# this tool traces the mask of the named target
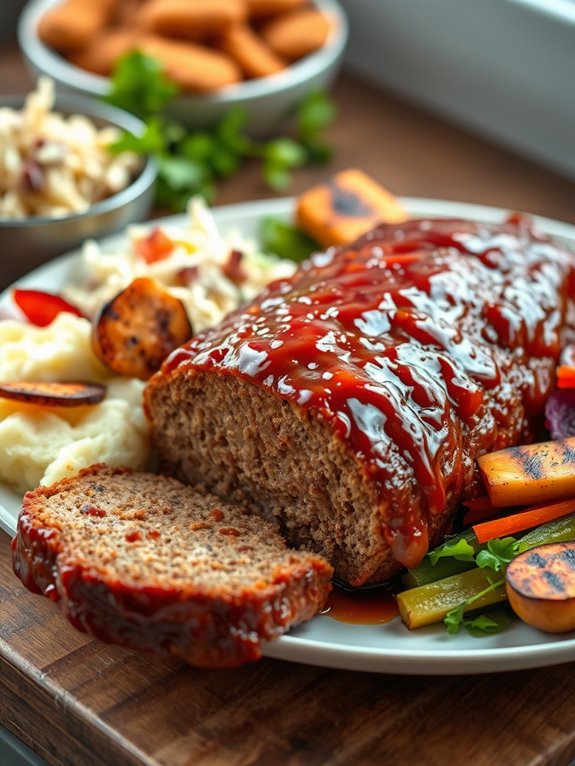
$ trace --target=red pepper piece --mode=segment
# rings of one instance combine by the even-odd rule
[[[154,228],[149,234],[137,242],[136,247],[136,252],[138,256],[148,264],[167,258],[174,249],[174,242],[159,228]]]
[[[557,377],[557,385],[559,389],[564,389],[575,388],[575,366],[563,364],[557,367],[556,373]]]
[[[39,327],[44,327],[48,325],[62,312],[67,312],[82,317],[84,316],[81,311],[58,295],[39,290],[31,289],[20,289],[18,288],[13,290],[12,296],[15,303],[25,316],[29,322]]]

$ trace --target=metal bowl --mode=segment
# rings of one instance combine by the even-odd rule
[[[156,164],[153,159],[145,159],[140,172],[130,184],[118,193],[91,205],[87,211],[62,217],[32,216],[16,219],[0,218],[0,239],[2,243],[0,258],[0,282],[4,286],[58,254],[73,249],[89,238],[98,238],[122,229],[130,223],[145,219],[153,204],[154,183],[157,175]],[[54,111],[67,115],[78,114],[87,116],[98,126],[113,125],[137,135],[143,131],[144,124],[132,115],[119,109],[86,97],[69,94],[56,96]],[[24,106],[25,96],[0,97],[0,106],[19,108]]]
[[[222,117],[234,106],[242,106],[248,114],[247,129],[254,135],[268,135],[278,128],[307,93],[320,88],[327,89],[335,78],[341,63],[348,36],[347,19],[337,0],[313,0],[314,4],[333,20],[333,29],[325,45],[314,53],[291,65],[276,75],[251,80],[227,87],[209,95],[186,94],[175,99],[169,110],[172,115],[190,128],[208,127]],[[18,32],[19,43],[28,66],[35,75],[48,74],[60,89],[96,96],[105,95],[109,89],[109,79],[88,72],[75,66],[48,47],[39,39],[37,31],[39,21],[48,9],[58,4],[63,0],[30,0],[19,19]]]

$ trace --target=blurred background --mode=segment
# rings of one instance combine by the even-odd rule
[[[346,60],[349,68],[373,82],[390,89],[514,150],[539,161],[575,179],[575,3],[569,0],[429,0],[424,3],[414,0],[342,0],[351,21],[351,35]]]
[[[423,120],[429,143],[425,151],[434,151],[434,133],[450,124],[462,127],[467,133],[454,134],[453,153],[444,157],[445,173],[454,179],[445,192],[457,198],[457,181],[465,161],[459,156],[458,145],[462,135],[481,137],[566,179],[575,179],[575,4],[570,0],[428,0],[340,0],[349,20],[349,39],[344,60],[343,77],[338,78],[335,94],[343,104],[339,130],[344,133],[347,121],[362,122],[348,74],[377,87],[369,92],[374,111],[369,123],[379,125],[375,136],[368,127],[366,139],[374,139],[373,151],[388,156],[389,176],[393,179],[395,162],[401,162],[407,176],[418,175],[417,188],[400,188],[393,191],[437,197],[434,178],[428,178],[429,162],[415,139]],[[0,53],[5,67],[0,75],[0,90],[11,93],[21,85],[13,51],[16,45],[16,23],[25,0],[11,0],[0,5]],[[471,201],[486,201],[482,194],[482,172],[476,179],[478,192]],[[396,119],[406,117],[404,135],[396,136]],[[393,132],[395,145],[389,153],[386,141]],[[497,160],[484,171],[498,174]],[[410,105],[420,110],[409,114]],[[474,146],[465,146],[465,154]],[[337,125],[333,134],[339,138]]]

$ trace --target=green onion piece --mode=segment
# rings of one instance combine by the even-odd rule
[[[449,612],[466,602],[472,602],[463,611],[477,610],[506,600],[506,592],[503,585],[492,588],[493,583],[499,579],[495,573],[482,569],[476,568],[424,585],[406,590],[396,595],[401,617],[408,628],[414,629],[442,621]]]
[[[408,569],[402,578],[402,582],[407,588],[411,588],[431,583],[449,576],[471,569],[476,566],[474,558],[463,560],[456,558],[449,553],[449,548],[457,551],[457,545],[461,540],[468,544],[473,550],[473,556],[483,548],[477,541],[472,529],[469,529],[451,538],[436,548],[432,553],[438,554],[438,560],[434,564],[432,555],[428,554],[418,566],[412,569]]]

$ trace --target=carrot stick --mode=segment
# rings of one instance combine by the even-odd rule
[[[474,525],[472,528],[480,545],[494,538],[505,537],[537,526],[569,514],[575,511],[575,498],[565,501],[537,506],[533,506],[519,513]]]
[[[561,365],[556,369],[557,381],[557,385],[559,389],[575,388],[575,366],[567,365]]]

